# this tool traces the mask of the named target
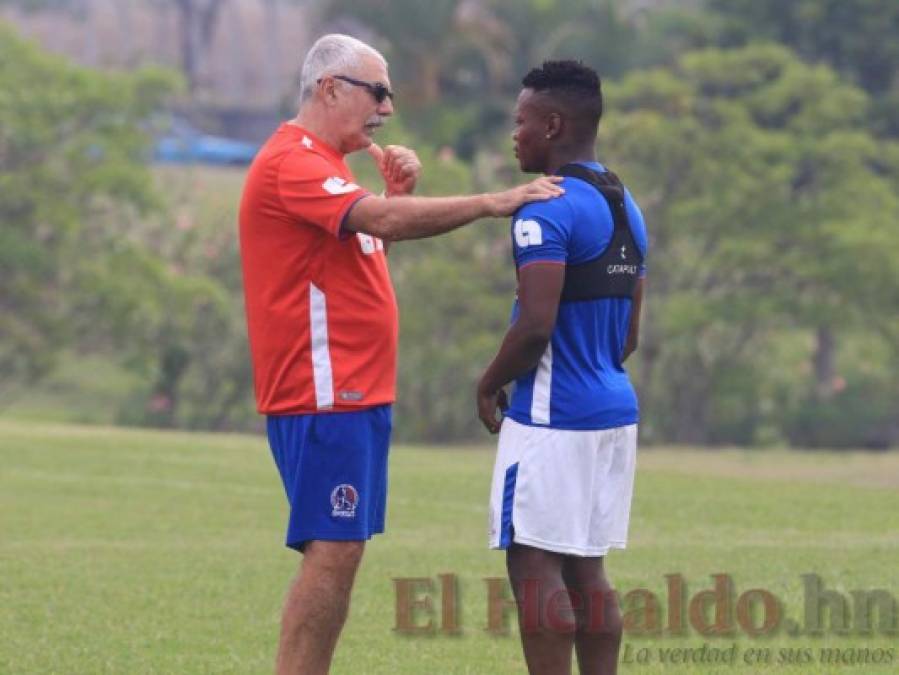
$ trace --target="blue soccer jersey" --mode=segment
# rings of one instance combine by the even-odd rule
[[[560,429],[581,430],[607,429],[637,423],[639,415],[636,394],[621,361],[628,334],[632,302],[629,298],[614,297],[560,303],[556,322],[551,339],[536,368],[517,379],[507,415],[519,423]],[[610,244],[614,230],[614,221],[608,204],[595,188],[583,180],[567,177],[563,181],[565,195],[551,200],[526,204],[512,218],[513,253],[517,270],[538,262],[577,265],[594,260],[603,254]],[[646,230],[641,210],[627,192],[626,209],[633,238],[645,261],[648,247]],[[590,162],[583,164],[597,172],[606,171],[599,163]],[[517,319],[519,309],[517,298],[512,311],[512,323]],[[645,276],[645,265],[638,275]]]

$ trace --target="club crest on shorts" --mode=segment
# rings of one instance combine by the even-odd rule
[[[334,488],[331,494],[330,499],[332,507],[332,517],[343,518],[355,518],[359,497],[358,491],[351,484],[340,484]]]

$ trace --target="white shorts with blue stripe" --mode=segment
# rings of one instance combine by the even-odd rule
[[[489,516],[490,548],[506,549],[512,542],[558,553],[587,557],[605,556],[612,548],[625,548],[627,537],[636,461],[637,424],[603,430],[575,431],[523,425],[507,417],[502,424],[492,482]]]

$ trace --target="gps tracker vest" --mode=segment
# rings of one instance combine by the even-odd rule
[[[557,171],[557,175],[580,179],[594,187],[609,205],[614,220],[614,231],[609,245],[596,259],[577,265],[566,264],[564,283],[560,302],[569,302],[608,298],[633,298],[643,257],[636,244],[630,227],[626,208],[624,187],[616,175],[609,171],[601,173],[581,165],[572,163],[563,166]]]

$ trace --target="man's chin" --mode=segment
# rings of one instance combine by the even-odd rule
[[[362,132],[353,138],[352,148],[347,154],[364,150],[371,146],[375,141],[372,137]]]
[[[519,168],[521,172],[526,173],[540,173],[539,169],[535,168],[529,164],[522,158],[519,156],[518,158]]]

